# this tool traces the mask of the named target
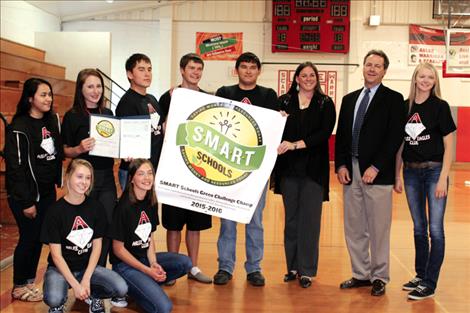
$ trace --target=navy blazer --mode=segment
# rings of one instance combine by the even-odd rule
[[[403,139],[403,134],[407,112],[403,97],[401,94],[381,84],[378,88],[368,107],[361,129],[358,147],[358,157],[361,176],[369,166],[373,165],[380,171],[374,181],[374,184],[381,185],[393,185],[395,181],[395,155]],[[342,101],[339,117],[336,135],[335,150],[335,168],[336,173],[340,167],[346,166],[352,178],[352,131],[354,116],[354,111],[357,100],[363,88],[345,95]]]

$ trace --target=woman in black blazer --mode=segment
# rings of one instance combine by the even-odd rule
[[[328,141],[335,125],[336,115],[334,104],[331,98],[324,94],[319,83],[318,71],[315,65],[310,62],[304,62],[297,67],[292,84],[288,92],[279,98],[281,110],[287,114],[287,120],[283,135],[283,140],[278,148],[279,157],[275,169],[276,190],[282,194],[285,210],[284,244],[288,271],[284,278],[285,283],[298,278],[300,285],[305,288],[310,287],[312,278],[317,275],[319,242],[322,206],[322,202],[329,200],[329,148]]]

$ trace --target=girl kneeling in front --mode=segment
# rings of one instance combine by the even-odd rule
[[[174,280],[187,274],[192,267],[190,258],[182,254],[168,252],[156,253],[152,236],[158,223],[157,210],[157,202],[153,184],[154,180],[154,171],[150,161],[143,159],[135,159],[129,164],[128,179],[125,190],[115,210],[111,231],[111,237],[113,241],[113,252],[110,259],[113,266],[113,270],[120,274],[126,281],[129,287],[128,295],[133,298],[147,313],[166,313],[172,311],[172,303],[160,285],[168,281]]]
[[[74,159],[69,165],[66,171],[65,180],[67,191],[64,197],[59,200],[48,210],[42,230],[41,239],[44,243],[49,244],[50,252],[48,259],[49,265],[44,278],[44,302],[50,307],[49,312],[63,312],[65,303],[67,299],[67,291],[71,286],[77,299],[86,301],[90,304],[89,313],[105,313],[103,298],[118,297],[124,297],[127,292],[127,286],[124,280],[116,273],[97,264],[101,252],[102,238],[106,230],[106,218],[101,204],[87,196],[93,183],[93,168],[89,162],[81,159]]]

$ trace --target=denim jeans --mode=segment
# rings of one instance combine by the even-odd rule
[[[420,169],[404,168],[404,180],[406,195],[414,226],[415,256],[415,269],[418,277],[422,279],[421,284],[434,290],[436,288],[440,270],[444,258],[445,248],[445,244],[444,227],[443,223],[447,197],[437,199],[435,196],[435,191],[441,170],[440,165],[439,167]],[[428,203],[428,210],[429,220],[426,213],[426,199]]]
[[[245,263],[245,269],[248,274],[257,271],[261,271],[260,263],[263,257],[264,249],[264,232],[262,222],[262,215],[266,202],[267,184],[263,190],[262,194],[254,213],[250,223],[245,226],[245,246],[247,259]],[[220,231],[217,243],[218,254],[219,270],[223,270],[232,274],[234,270],[236,254],[237,222],[225,219],[221,219],[221,224]]]
[[[56,199],[56,195],[54,186],[52,186],[52,192],[46,196],[41,196],[40,201],[35,203],[37,214],[35,218],[31,219],[25,216],[19,203],[14,200],[10,197],[8,197],[8,204],[11,209],[17,224],[19,231],[19,240],[14,252],[13,265],[13,282],[15,286],[19,286],[34,282],[43,244],[39,241],[40,237],[41,227],[47,211],[48,207],[54,203]]]
[[[121,187],[121,190],[124,192],[127,182],[128,176],[128,170],[124,170],[120,169],[118,171],[118,177],[119,183]]]
[[[172,302],[160,286],[163,282],[159,283],[146,274],[130,266],[123,261],[113,265],[113,270],[122,276],[129,286],[128,295],[134,299],[138,305],[148,313],[167,313],[172,311]],[[187,274],[192,267],[190,258],[181,254],[168,252],[156,253],[157,261],[165,271],[167,277],[166,281],[174,280]],[[148,258],[142,258],[138,260],[149,267]]]
[[[98,265],[93,272],[90,282],[91,296],[99,299],[115,297],[124,297],[127,293],[128,288],[126,282],[116,273]],[[64,277],[55,266],[48,266],[47,270],[44,277],[44,283],[43,287],[44,293],[44,302],[51,308],[61,307],[67,300],[67,293],[70,286]],[[72,272],[76,279],[80,282],[86,270]]]

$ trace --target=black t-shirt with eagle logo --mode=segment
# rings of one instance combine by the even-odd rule
[[[405,162],[422,162],[431,161],[442,162],[444,151],[443,137],[456,130],[456,126],[452,117],[449,105],[446,101],[440,99],[434,96],[430,96],[427,100],[420,104],[413,104],[409,114],[407,123],[405,127],[404,146],[402,157]]]
[[[56,180],[56,169],[58,160],[56,156],[57,152],[55,148],[55,141],[58,139],[53,137],[52,129],[50,125],[48,125],[48,119],[45,117],[41,119],[36,119],[30,116],[28,116],[31,142],[33,150],[37,152],[35,156],[36,172],[36,177],[40,194],[43,196],[47,195],[51,190],[51,188]]]
[[[155,231],[158,224],[157,207],[151,205],[149,201],[145,200],[139,201],[133,204],[130,201],[127,192],[122,196],[115,210],[112,223],[110,227],[109,238],[123,242],[125,247],[134,257],[138,259],[147,257],[147,252],[151,238],[151,234]],[[110,263],[116,264],[122,261],[112,252],[110,255]]]
[[[216,96],[237,101],[244,103],[278,111],[279,109],[277,105],[277,97],[275,91],[272,89],[257,85],[256,87],[250,90],[244,90],[240,88],[238,84],[237,85],[227,86],[220,87],[216,92]]]
[[[92,240],[98,238],[102,238],[106,231],[106,218],[101,204],[96,200],[86,197],[84,202],[78,205],[71,204],[62,198],[52,205],[47,212],[41,232],[41,241],[46,244],[61,244],[61,251],[64,259],[71,271],[80,271],[86,269],[92,250]],[[48,259],[49,265],[55,266],[50,253]]]

